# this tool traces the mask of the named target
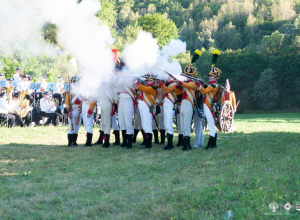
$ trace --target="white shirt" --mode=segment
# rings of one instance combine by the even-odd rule
[[[35,91],[38,93],[39,93],[41,92],[40,88],[43,87],[45,89],[45,93],[47,91],[47,87],[48,83],[47,82],[43,82],[38,90]]]
[[[12,107],[8,105],[8,101],[7,103],[6,98],[4,99],[5,98],[0,98],[0,114],[8,114],[10,110],[11,112],[12,108]]]
[[[40,101],[41,112],[42,111],[43,111],[47,113],[54,113],[54,112],[56,109],[56,107],[52,101],[49,101],[44,98],[43,97]]]
[[[56,83],[56,86],[54,90],[53,89],[53,94],[61,94],[61,91],[59,83]]]
[[[15,73],[13,77],[14,80],[17,84],[18,86],[19,81],[19,77],[20,79],[19,74],[20,73]]]
[[[12,100],[10,104],[11,109],[12,107],[13,113],[16,113],[20,111],[22,109],[18,107],[19,102],[14,100]]]
[[[29,90],[30,82],[28,81],[22,81],[24,80],[20,81],[19,86],[18,84],[17,90],[21,92],[25,92],[28,88]]]

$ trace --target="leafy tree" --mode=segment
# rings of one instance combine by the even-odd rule
[[[178,37],[178,30],[175,24],[172,20],[168,19],[167,19],[162,15],[158,13],[156,13],[152,15],[151,14],[147,14],[137,19],[138,24],[144,31],[152,33],[153,37],[158,39],[158,44],[160,48],[165,45],[172,39],[177,39]]]
[[[274,76],[275,72],[271,69],[265,69],[261,74],[258,80],[255,84],[253,90],[252,98],[256,100],[256,101],[257,108],[268,110],[275,109],[278,103],[279,95],[279,93],[277,87],[277,83]]]
[[[96,15],[100,20],[102,24],[107,25],[110,27],[116,22],[117,16],[117,11],[115,1],[111,0],[99,0],[101,3],[101,9]]]
[[[263,41],[262,39],[261,50],[262,52],[267,54],[270,55],[278,55],[280,52],[281,45],[284,37],[284,35],[279,33],[280,32],[276,31],[270,36],[264,36]]]

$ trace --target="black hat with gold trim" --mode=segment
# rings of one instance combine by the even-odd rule
[[[197,75],[197,71],[196,68],[192,67],[192,64],[196,62],[198,58],[202,55],[202,52],[197,49],[198,50],[195,50],[194,54],[191,61],[191,64],[187,66],[186,67],[184,70],[184,74],[189,74],[187,75],[195,76]]]
[[[144,76],[141,76],[145,78],[145,80],[149,80],[154,82],[157,77],[157,75],[150,73],[145,74]]]
[[[218,50],[214,50],[213,52],[213,56],[212,61],[211,70],[208,75],[209,76],[215,76],[217,80],[219,79],[222,72],[219,68],[215,67],[216,62],[217,63],[219,55],[220,55],[220,51]]]

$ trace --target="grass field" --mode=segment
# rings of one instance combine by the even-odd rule
[[[0,129],[0,203],[0,219],[175,219],[300,219],[300,212],[295,209],[297,201],[300,205],[300,180],[299,175],[300,163],[300,113],[279,114],[258,114],[236,115],[236,133],[218,133],[218,148],[206,151],[202,148],[182,153],[180,148],[163,152],[162,147],[154,144],[152,150],[139,150],[139,145],[135,144],[133,149],[127,150],[117,146],[106,149],[100,147],[84,148],[66,148],[67,138],[66,127],[47,127]],[[79,143],[85,143],[85,129],[80,128]],[[279,206],[274,214],[269,207],[269,203],[275,201]],[[289,201],[293,207],[288,213],[282,206]],[[99,134],[95,127],[94,142]],[[208,131],[205,131],[205,143],[207,143]]]

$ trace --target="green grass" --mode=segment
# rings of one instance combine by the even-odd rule
[[[180,147],[170,151],[163,151],[161,146],[154,145],[152,150],[139,150],[139,145],[135,144],[132,151],[113,146],[108,149],[98,147],[86,148],[67,148],[67,127],[47,127],[0,129],[0,219],[175,219],[225,219],[225,213],[231,210],[233,215],[230,219],[300,219],[300,212],[295,209],[296,202],[300,200],[299,158],[300,128],[300,113],[277,114],[258,114],[236,115],[236,133],[218,133],[218,148],[206,151],[202,148],[182,153]],[[293,206],[288,217],[284,208],[279,206],[277,215],[273,215],[268,203],[273,201],[283,205],[289,201]],[[85,129],[80,128],[79,143],[85,143]],[[205,131],[205,142],[206,144],[209,131]],[[95,128],[94,142],[99,134]]]

